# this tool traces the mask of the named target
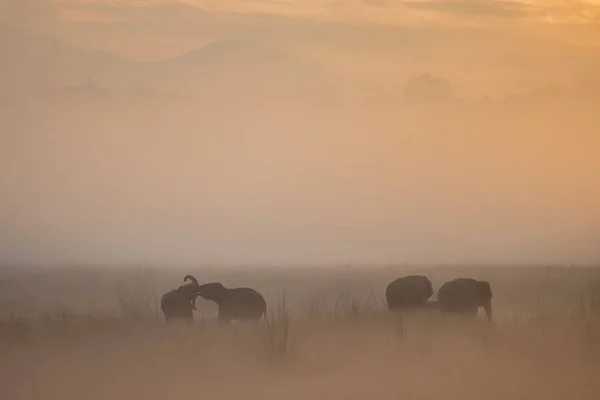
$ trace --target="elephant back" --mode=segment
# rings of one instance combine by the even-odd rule
[[[396,279],[389,284],[386,289],[386,297],[389,307],[393,308],[405,306],[416,306],[425,303],[433,294],[433,289],[431,281],[427,277],[420,275],[410,275],[402,277]]]
[[[481,294],[480,284],[477,280],[470,278],[456,278],[443,284],[438,291],[437,300],[440,307],[443,311],[460,311],[475,306],[479,305]]]

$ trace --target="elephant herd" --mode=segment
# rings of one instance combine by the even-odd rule
[[[257,322],[266,312],[266,303],[262,295],[253,289],[249,288],[227,288],[217,281],[200,285],[195,277],[188,275],[184,277],[184,282],[191,281],[164,294],[161,300],[161,308],[167,322],[177,319],[182,319],[190,321],[193,319],[193,312],[196,308],[196,298],[199,296],[206,300],[215,302],[218,307],[218,320],[222,323],[227,323],[231,320],[248,320]]]
[[[427,277],[420,275],[409,275],[394,280],[386,287],[386,300],[390,311],[406,310],[429,306],[437,307],[443,313],[476,315],[479,307],[484,308],[488,322],[492,322],[491,287],[488,281],[480,281],[470,278],[457,278],[446,282],[439,288],[436,302],[428,300],[434,293],[431,281]],[[196,300],[198,296],[216,303],[218,308],[218,322],[227,323],[233,320],[258,322],[266,312],[266,303],[263,296],[254,289],[244,287],[238,288],[227,288],[217,281],[200,285],[195,277],[187,275],[184,279],[185,284],[164,294],[161,300],[161,309],[167,322],[179,319],[191,321],[196,307]]]
[[[428,300],[433,294],[433,287],[431,282],[427,277],[420,275],[410,275],[393,280],[386,289],[386,299],[390,310],[410,309],[430,305],[436,307],[441,311],[445,313],[476,315],[479,307],[483,307],[488,321],[492,323],[492,293],[490,284],[486,281],[480,281],[470,278],[458,278],[445,282],[438,290],[436,303]]]

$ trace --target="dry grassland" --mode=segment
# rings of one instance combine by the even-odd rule
[[[413,271],[396,269],[338,270],[327,272],[264,272],[198,273],[199,280],[218,279],[230,284],[250,282],[266,293],[269,316],[258,326],[239,324],[217,326],[211,304],[202,302],[192,326],[182,324],[167,326],[156,311],[155,300],[165,288],[180,284],[180,272],[111,271],[101,270],[72,273],[56,271],[5,272],[0,283],[3,318],[0,327],[0,387],[2,399],[86,400],[157,399],[229,399],[266,400],[443,399],[448,400],[513,399],[600,399],[600,312],[595,283],[600,275],[596,269],[468,269],[450,267],[427,270],[437,288],[445,278],[468,274],[491,279],[497,320],[491,327],[481,321],[474,323],[441,315],[434,311],[391,316],[380,299],[389,278]],[[29,308],[21,306],[25,293],[37,292],[48,307],[33,311],[33,299]],[[78,303],[71,300],[99,296],[104,290],[106,299]],[[109,298],[116,302],[115,308],[97,306],[110,304]],[[113,293],[107,289],[120,281]],[[58,294],[47,287],[61,288]]]

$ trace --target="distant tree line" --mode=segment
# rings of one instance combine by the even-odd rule
[[[31,99],[36,102],[55,104],[111,104],[115,99],[110,90],[98,84],[91,78],[82,83],[48,88],[35,92]],[[447,104],[461,100],[457,97],[455,86],[447,79],[425,72],[411,77],[404,82],[402,97],[407,104]],[[498,100],[493,100],[486,96],[479,100],[479,104],[504,103],[517,104],[534,100],[557,99],[566,97],[589,98],[595,98],[600,96],[600,86],[595,82],[588,80],[581,80],[576,84],[569,87],[557,85],[549,85],[524,94],[509,94]],[[133,87],[125,94],[124,99],[128,104],[157,104],[194,98],[193,92],[184,94],[180,91],[172,90],[164,90],[154,87]],[[23,97],[0,91],[0,107],[5,108],[16,104],[20,104]]]

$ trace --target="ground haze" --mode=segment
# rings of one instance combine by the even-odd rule
[[[599,299],[597,295],[600,273],[596,268],[536,267],[443,267],[422,267],[320,268],[312,270],[246,269],[215,270],[121,269],[4,270],[2,280],[0,340],[2,393],[10,399],[121,399],[138,398],[157,399],[177,397],[227,399],[242,397],[253,399],[307,398],[356,399],[372,396],[383,399],[414,398],[480,399],[485,398],[561,399],[568,395],[583,399],[596,399],[600,392],[597,379],[600,351]],[[431,277],[435,292],[444,281],[457,276],[474,276],[492,283],[495,324],[488,327],[481,315],[477,323],[443,315],[432,309],[391,316],[383,302],[385,286],[392,278],[417,271]],[[268,316],[259,326],[240,324],[217,326],[215,305],[199,299],[194,325],[166,325],[156,303],[163,292],[180,285],[186,272],[193,272],[201,282],[219,280],[229,287],[250,286],[259,289],[268,300]]]

